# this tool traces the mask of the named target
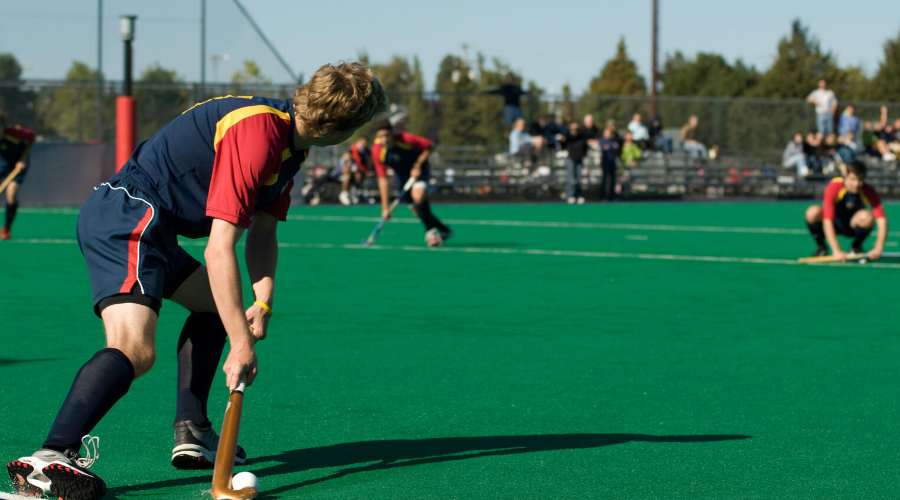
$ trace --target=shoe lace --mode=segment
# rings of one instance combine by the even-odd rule
[[[76,458],[76,464],[87,469],[88,469],[100,458],[100,442],[99,437],[95,436],[86,435],[82,437],[82,443],[86,452],[86,456],[83,458]]]

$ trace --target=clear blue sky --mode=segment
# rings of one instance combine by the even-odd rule
[[[624,35],[630,54],[646,77],[650,73],[650,0],[618,1],[577,0],[563,4],[530,0],[511,2],[460,0],[447,3],[344,0],[340,1],[244,0],[244,4],[294,70],[309,75],[324,63],[353,58],[365,48],[374,62],[387,61],[394,54],[419,56],[430,89],[442,58],[449,53],[459,54],[463,42],[489,57],[499,57],[528,79],[555,93],[567,82],[578,93],[614,53],[616,41]],[[826,48],[836,54],[840,63],[860,65],[872,75],[883,57],[883,42],[900,34],[900,1],[859,8],[850,2],[833,0],[803,1],[758,0],[751,2],[699,0],[660,0],[660,50],[662,55],[679,50],[690,55],[702,50],[720,53],[730,60],[739,58],[764,70],[772,63],[779,38],[789,32],[791,20],[799,17]],[[12,52],[26,68],[25,78],[62,78],[74,59],[97,66],[97,0],[0,0],[0,52]],[[140,70],[156,62],[191,81],[199,80],[200,0],[104,0],[103,69],[109,79],[122,79],[122,44],[119,40],[119,14],[138,14],[135,48],[135,68]],[[231,0],[208,0],[207,55],[229,53],[230,59],[218,63],[218,80],[227,80],[244,59],[256,59],[265,75],[279,83],[291,80],[242,17]],[[214,78],[212,63],[207,62],[207,81]]]

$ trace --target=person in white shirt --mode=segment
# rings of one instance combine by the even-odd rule
[[[834,117],[838,106],[838,102],[833,91],[826,88],[826,81],[823,79],[818,82],[818,88],[809,94],[806,100],[810,103],[815,105],[816,115],[817,131],[827,135],[828,134],[834,132]]]
[[[640,114],[635,114],[632,120],[628,125],[627,129],[631,132],[633,141],[643,150],[648,149],[650,138],[648,128],[642,124],[642,118]]]

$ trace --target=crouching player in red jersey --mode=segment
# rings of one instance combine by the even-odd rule
[[[372,152],[372,157],[377,175],[382,204],[382,216],[389,219],[391,215],[389,208],[390,203],[389,184],[387,177],[387,167],[391,167],[395,172],[398,185],[402,188],[410,177],[417,179],[404,201],[413,203],[411,208],[424,224],[426,233],[425,240],[428,246],[442,246],[445,241],[453,236],[453,232],[433,214],[426,196],[427,183],[430,177],[428,158],[434,148],[434,143],[426,138],[403,132],[395,134],[391,123],[387,120],[379,120],[374,126],[376,134]]]
[[[90,468],[97,456],[98,440],[87,435],[139,377],[151,369],[155,359],[154,337],[162,299],[168,298],[191,311],[178,343],[177,407],[172,465],[182,468],[213,468],[218,439],[207,416],[207,399],[227,336],[231,347],[223,368],[229,388],[234,389],[244,376],[249,385],[257,375],[256,341],[266,338],[268,321],[272,314],[277,253],[276,227],[286,218],[294,175],[299,171],[311,146],[335,145],[348,139],[357,129],[387,109],[387,95],[369,68],[357,63],[324,66],[288,100],[226,96],[200,103],[182,114],[137,148],[120,173],[95,188],[80,212],[77,230],[79,245],[88,264],[95,313],[103,319],[108,347],[97,352],[79,371],[41,449],[8,465],[9,474],[17,490],[24,495],[47,495],[64,500],[94,500],[103,496],[107,486]],[[235,245],[247,231],[245,256],[255,302],[245,311]],[[178,246],[178,237],[209,238],[204,254],[208,270]],[[87,452],[83,459],[78,453],[83,443]],[[237,460],[242,463],[246,454],[239,450]]]
[[[809,229],[818,246],[813,256],[824,256],[828,254],[827,242],[836,261],[845,262],[848,255],[843,252],[837,238],[837,234],[853,238],[850,254],[863,254],[863,242],[877,223],[877,234],[875,246],[868,253],[870,260],[877,260],[881,257],[888,232],[887,219],[879,196],[873,187],[865,183],[867,169],[865,164],[859,161],[854,161],[847,165],[847,175],[843,178],[833,178],[826,189],[822,207],[815,205],[808,207],[806,214],[806,221]],[[871,211],[866,209],[866,205],[871,206]]]
[[[0,182],[2,182],[18,168],[19,172],[13,179],[6,189],[6,205],[5,222],[0,231],[0,239],[5,240],[11,239],[11,228],[18,209],[18,192],[26,173],[27,159],[30,151],[35,141],[35,135],[33,131],[17,126],[7,128],[5,116],[0,110],[0,131],[4,135],[0,139]]]

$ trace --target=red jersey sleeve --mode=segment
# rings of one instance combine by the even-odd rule
[[[874,218],[882,218],[886,217],[882,203],[879,196],[874,188],[868,184],[864,184],[862,188],[864,194],[871,207]]]
[[[250,224],[259,189],[270,176],[280,171],[283,150],[287,147],[288,130],[291,123],[271,113],[262,113],[247,117],[230,126],[216,145],[216,152],[206,210],[207,216],[227,221],[248,228]]]
[[[279,199],[274,203],[265,209],[264,212],[275,217],[282,222],[286,221],[287,214],[291,204],[291,196],[290,194],[294,184],[293,178],[288,184]]]
[[[427,149],[433,146],[435,144],[432,141],[424,137],[414,135],[404,131],[400,134],[397,135],[396,140],[401,141],[409,145],[414,149],[423,150]]]
[[[17,127],[7,128],[5,132],[9,135],[18,140],[27,144],[31,144],[35,142],[35,132],[31,130],[16,126]]]
[[[366,173],[368,170],[368,166],[364,162],[359,151],[359,147],[354,143],[351,147],[351,153],[352,157],[358,168],[361,172]]]
[[[375,142],[371,150],[373,163],[375,168],[376,173],[379,178],[385,178],[387,175],[387,168],[385,164],[387,150],[380,142]]]
[[[843,187],[843,183],[842,179],[837,181],[831,181],[826,188],[823,201],[823,219],[828,220],[833,220],[835,213],[835,199],[840,191]]]

